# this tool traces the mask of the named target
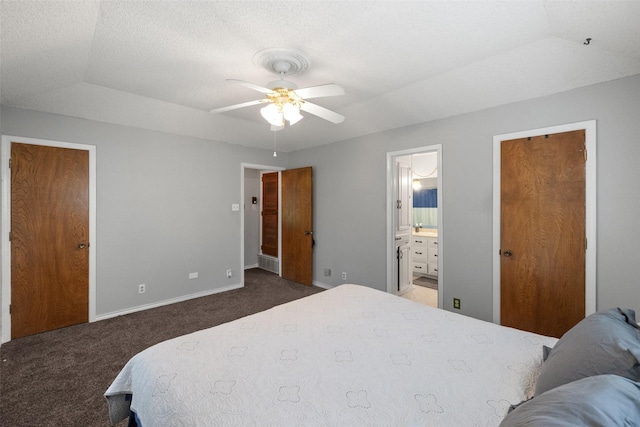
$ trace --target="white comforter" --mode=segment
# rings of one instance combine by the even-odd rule
[[[124,400],[124,394],[133,394],[131,407],[145,427],[166,426],[265,425],[405,426],[410,425],[492,426],[500,423],[510,405],[522,401],[531,394],[541,361],[542,345],[553,346],[556,339],[516,330],[426,306],[362,286],[343,285],[336,288],[222,325],[163,342],[140,353],[129,361],[106,392],[113,424],[128,415],[129,403]]]

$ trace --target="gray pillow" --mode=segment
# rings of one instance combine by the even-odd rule
[[[536,384],[535,396],[559,386],[587,377],[604,374],[613,374],[622,376],[640,382],[640,330],[635,320],[635,311],[627,309],[614,308],[595,313],[584,319],[562,336],[550,352],[542,367]]]
[[[586,378],[560,386],[535,397],[519,406],[507,415],[499,427],[526,426],[533,427],[537,426],[546,427],[573,426],[640,426],[640,383],[615,375],[599,375]]]

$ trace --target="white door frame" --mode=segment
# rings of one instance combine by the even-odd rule
[[[9,312],[11,300],[11,252],[9,238],[11,219],[10,215],[11,211],[11,177],[8,160],[11,153],[11,143],[16,141],[20,143],[88,151],[89,155],[89,240],[90,244],[89,259],[89,287],[88,291],[89,315],[89,322],[96,322],[96,265],[98,245],[96,231],[96,146],[58,141],[3,135],[0,150],[0,168],[2,200],[0,250],[2,261],[2,274],[0,278],[2,296],[0,308],[1,312],[1,343],[11,341],[11,317]]]
[[[273,166],[245,163],[241,163],[241,183],[240,200],[243,206],[240,224],[240,252],[241,256],[240,281],[241,287],[244,287],[244,281],[245,277],[244,270],[244,261],[245,257],[244,250],[244,239],[245,221],[244,208],[245,186],[245,169],[250,169],[263,171],[278,172],[278,212],[281,212],[281,181],[280,172],[287,168]],[[278,258],[280,262],[278,262],[278,274],[281,275],[281,224],[281,216],[279,213],[278,220]]]
[[[417,154],[427,152],[437,152],[438,175],[437,183],[438,247],[438,307],[442,308],[444,305],[444,276],[443,261],[444,257],[443,232],[442,181],[443,181],[442,144],[431,145],[413,148],[399,151],[387,152],[386,156],[387,170],[386,176],[387,188],[387,197],[386,204],[387,208],[386,273],[387,293],[396,293],[393,278],[393,273],[394,269],[393,264],[395,260],[395,242],[394,221],[395,203],[396,197],[394,184],[394,166],[396,157]]]
[[[585,316],[596,311],[596,253],[597,247],[596,232],[596,120],[574,123],[493,136],[493,322],[500,325],[500,253],[500,227],[501,221],[500,214],[501,200],[500,196],[501,182],[501,141],[515,139],[580,130],[585,129],[585,145],[587,152],[587,158],[585,166],[586,189],[585,212],[585,231],[588,244],[585,255]]]

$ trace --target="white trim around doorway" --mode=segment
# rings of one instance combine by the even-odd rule
[[[9,236],[11,220],[10,216],[11,208],[11,190],[9,162],[12,142],[89,151],[89,240],[90,244],[89,261],[89,322],[96,322],[96,270],[97,250],[98,246],[96,228],[96,146],[58,141],[3,135],[1,140],[0,155],[1,162],[0,167],[2,201],[0,250],[2,267],[2,273],[0,277],[2,298],[0,306],[1,314],[1,343],[11,341],[11,317],[9,312],[11,300],[11,254]]]
[[[596,231],[596,120],[574,123],[493,136],[493,274],[493,322],[500,325],[500,210],[501,202],[500,198],[501,154],[500,145],[501,141],[542,135],[567,132],[585,129],[585,145],[587,152],[587,158],[585,166],[586,189],[585,218],[587,245],[585,256],[586,263],[585,270],[585,316],[596,311],[596,252],[597,248]]]
[[[438,308],[444,307],[444,276],[443,261],[445,254],[443,240],[443,226],[444,222],[442,196],[442,184],[444,178],[442,156],[442,144],[431,145],[386,153],[386,164],[387,168],[386,175],[387,190],[386,203],[387,210],[386,267],[386,280],[388,293],[395,293],[393,277],[394,247],[395,243],[394,220],[394,211],[395,207],[394,196],[394,160],[396,157],[430,152],[437,152],[438,178],[437,188],[438,242]]]

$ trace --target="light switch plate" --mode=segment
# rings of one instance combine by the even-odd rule
[[[240,209],[240,208],[239,204],[232,204],[232,211],[239,211]]]

